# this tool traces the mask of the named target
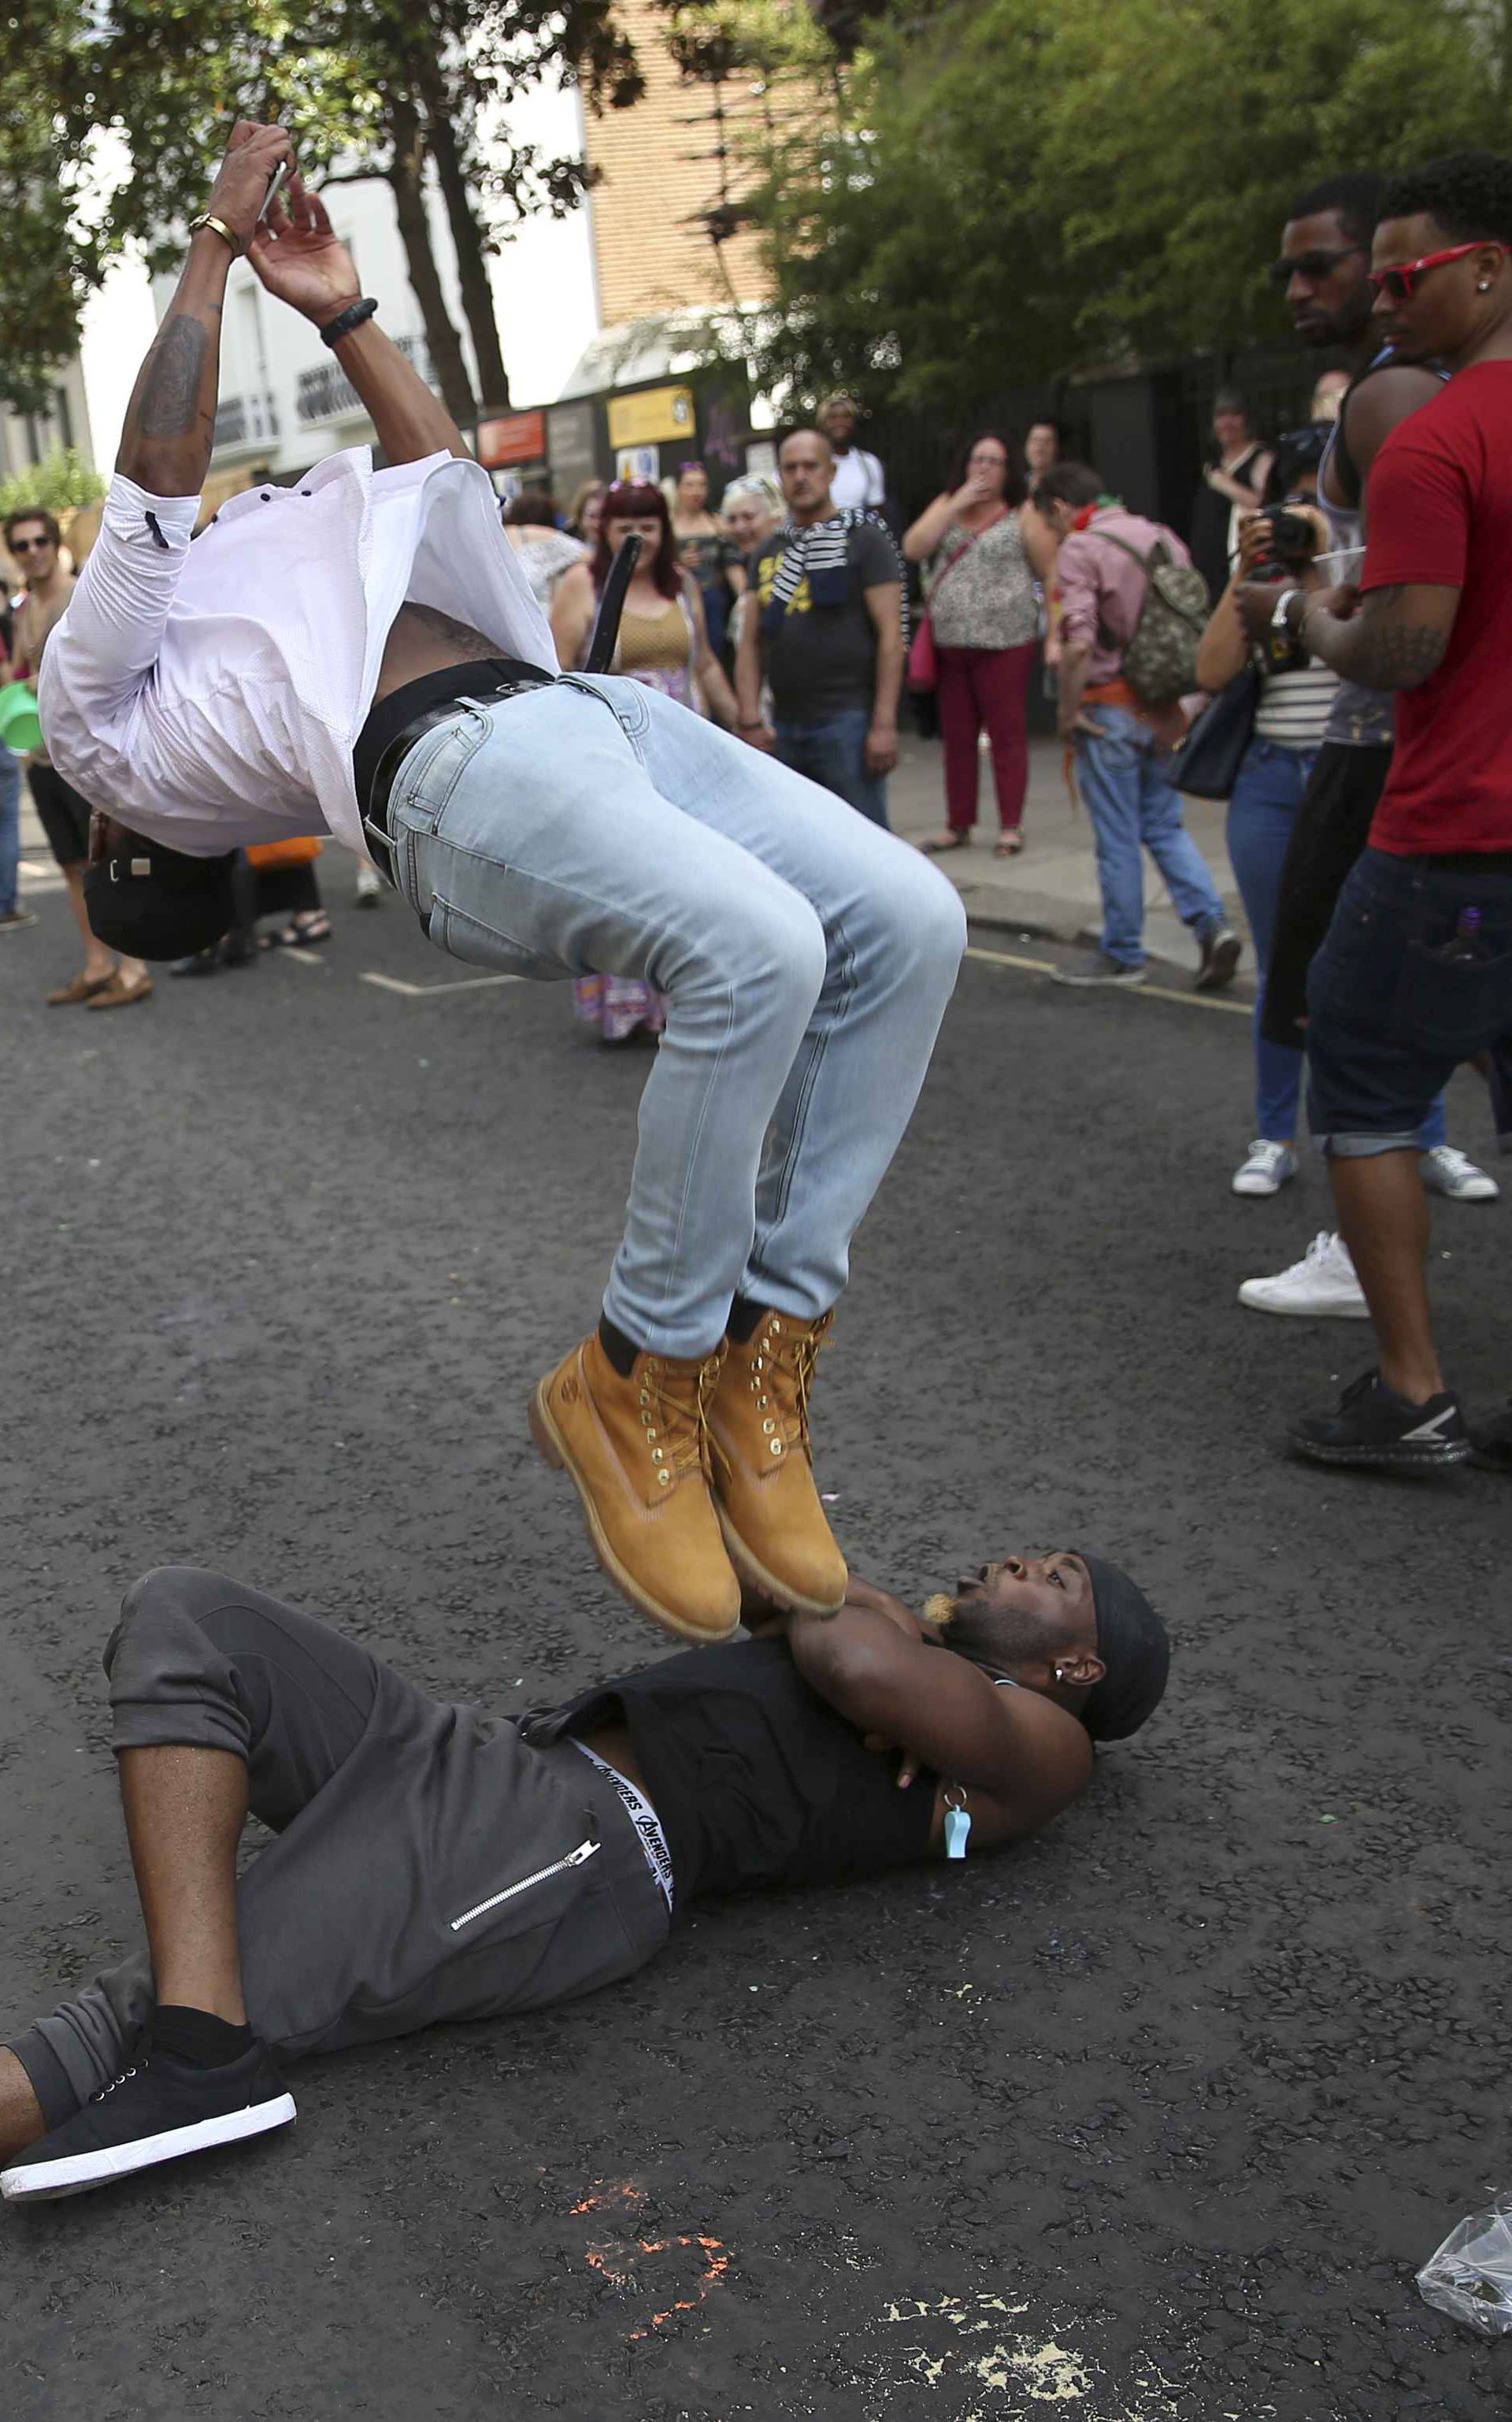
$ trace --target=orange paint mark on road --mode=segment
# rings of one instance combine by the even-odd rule
[[[697,2233],[591,2244],[584,2253],[587,2265],[616,2288],[634,2289],[638,2287],[634,2267],[636,2255],[656,2256],[697,2248],[704,2258],[704,2268],[696,2282],[694,2293],[654,2312],[647,2324],[627,2334],[627,2344],[644,2340],[681,2314],[697,2310],[729,2273],[732,2257],[720,2239]],[[614,2185],[595,2180],[592,2191],[569,2209],[575,2217],[619,2208],[633,2213],[647,2202],[646,2193],[635,2180]]]

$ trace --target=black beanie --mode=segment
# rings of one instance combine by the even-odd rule
[[[1103,1679],[1091,1689],[1079,1715],[1094,1740],[1125,1738],[1138,1730],[1158,1706],[1165,1690],[1170,1659],[1170,1644],[1163,1622],[1133,1581],[1119,1568],[1098,1557],[1079,1551],[1092,1581],[1097,1625],[1098,1651],[1106,1669]]]

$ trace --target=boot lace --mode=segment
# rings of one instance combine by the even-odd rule
[[[711,1473],[707,1408],[724,1359],[724,1345],[700,1364],[670,1367],[657,1356],[646,1356],[640,1367],[638,1399],[640,1420],[658,1486],[669,1488],[685,1474],[697,1470],[709,1482]]]
[[[828,1313],[813,1323],[800,1323],[786,1315],[771,1314],[760,1334],[750,1366],[750,1385],[770,1455],[779,1459],[793,1447],[810,1455],[810,1400],[817,1358],[827,1345],[833,1316]]]

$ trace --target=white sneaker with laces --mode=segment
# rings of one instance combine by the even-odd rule
[[[1423,1153],[1421,1165],[1424,1181],[1430,1190],[1458,1202],[1490,1202],[1499,1198],[1500,1189],[1496,1181],[1457,1148],[1444,1144]]]
[[[1238,1289],[1238,1300],[1247,1307],[1283,1315],[1301,1317],[1335,1317],[1368,1319],[1369,1312],[1347,1249],[1338,1234],[1320,1231],[1299,1261],[1275,1276],[1246,1281]]]
[[[1298,1173],[1299,1160],[1295,1149],[1287,1144],[1257,1139],[1250,1145],[1247,1156],[1232,1179],[1232,1190],[1236,1195],[1251,1197],[1270,1197]]]

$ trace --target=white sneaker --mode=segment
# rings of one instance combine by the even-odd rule
[[[359,860],[355,873],[354,904],[360,907],[367,907],[378,904],[382,898],[384,887],[381,877],[370,864]]]
[[[1236,1195],[1252,1197],[1271,1197],[1298,1173],[1299,1160],[1295,1150],[1291,1145],[1257,1139],[1250,1145],[1247,1156],[1232,1180],[1232,1190]]]
[[[1347,1247],[1339,1235],[1323,1231],[1315,1236],[1302,1259],[1276,1276],[1247,1281],[1238,1289],[1239,1301],[1250,1308],[1289,1316],[1368,1319],[1370,1313]]]
[[[1487,1172],[1470,1160],[1462,1151],[1446,1144],[1424,1152],[1421,1164],[1424,1182],[1431,1190],[1458,1202],[1489,1202],[1499,1198],[1500,1189],[1496,1181]]]

